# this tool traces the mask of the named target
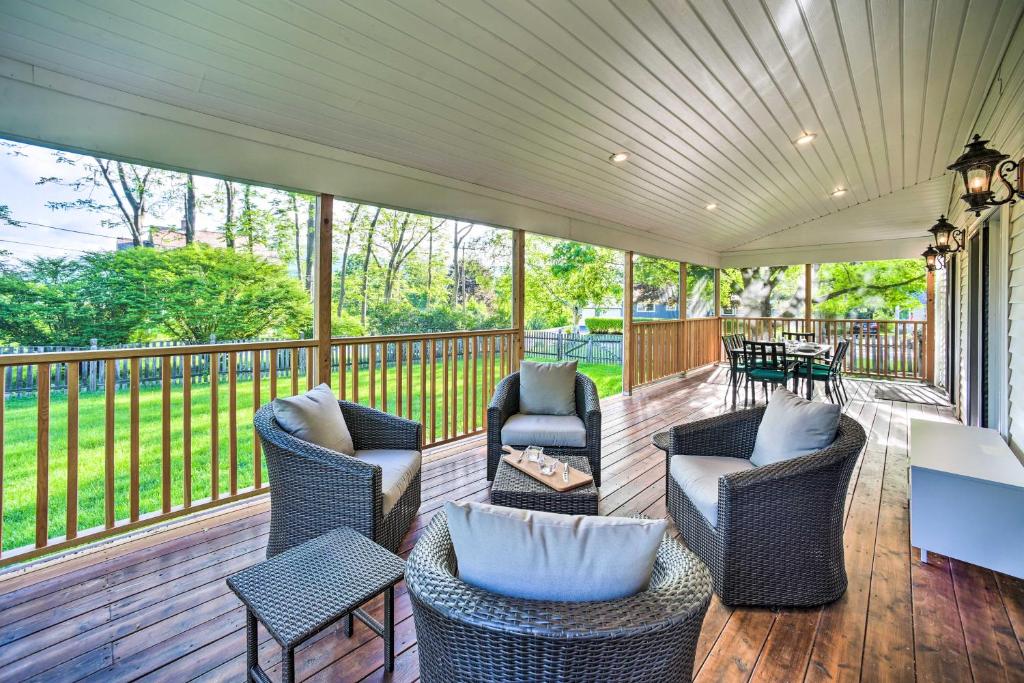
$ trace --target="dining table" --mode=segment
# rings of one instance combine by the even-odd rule
[[[832,350],[832,344],[802,341],[787,342],[785,344],[786,355],[800,360],[797,370],[798,376],[801,369],[805,369],[806,387],[806,398],[812,401],[813,393],[813,363],[816,359],[828,356]],[[735,356],[731,360],[741,359],[745,349],[741,347],[728,349],[730,356]],[[776,341],[765,339],[764,342]]]

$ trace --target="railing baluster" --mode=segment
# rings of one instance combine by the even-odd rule
[[[255,416],[261,406],[261,376],[262,370],[261,355],[261,351],[257,349],[253,351],[252,381],[253,387],[253,415]],[[253,425],[252,437],[253,441],[253,489],[260,489],[262,485],[261,445],[258,433]]]
[[[210,462],[210,468],[211,500],[217,500],[220,494],[219,485],[219,355],[213,351],[210,355],[210,390],[211,412],[210,439],[211,443]],[[297,382],[297,363],[293,362],[292,368],[294,388]],[[293,361],[297,358],[293,354]]]
[[[70,361],[67,365],[67,479],[66,511],[66,538],[70,540],[77,537],[78,519],[79,441],[79,394],[80,368],[78,362]],[[2,462],[2,407],[0,407],[0,462]],[[0,377],[0,404],[3,396],[2,377]],[[0,465],[0,482],[2,482],[2,465]]]
[[[163,514],[171,511],[171,365],[172,357],[163,357],[161,365],[161,413],[162,431],[161,476],[162,480],[161,499]]]
[[[413,420],[413,348],[414,342],[410,341],[406,343],[406,364],[407,368],[406,377],[406,417]]]
[[[368,366],[369,376],[369,404],[371,408],[376,408],[376,400],[377,396],[376,385],[376,368],[377,364],[376,353],[377,345],[374,341],[369,344]]]
[[[237,494],[238,486],[238,464],[237,403],[237,353],[233,351],[228,354],[228,368],[229,412],[228,416],[229,460],[229,490],[231,495]],[[312,366],[307,363],[307,374],[309,374]]]
[[[469,432],[469,378],[469,337],[462,337],[462,431],[464,434]]]
[[[338,389],[338,395],[340,400],[345,400],[347,395],[347,383],[346,385],[347,373],[346,365],[347,359],[347,345],[341,343],[338,347],[339,378]]]
[[[381,411],[388,412],[387,376],[388,374],[388,342],[381,343],[381,356],[380,360],[381,368]]]
[[[140,384],[140,358],[134,357],[129,361],[130,401],[130,453],[129,476],[129,496],[130,522],[139,521],[140,513],[140,478],[139,474],[140,422],[139,388]]]
[[[430,349],[430,360],[429,364],[430,376],[430,438],[431,442],[436,441],[436,345],[436,340],[431,339],[429,343]]]
[[[361,344],[356,343],[353,347],[354,352],[352,356],[352,402],[357,403],[359,402],[359,370],[361,350]]]
[[[109,529],[115,526],[115,421],[116,365],[113,359],[105,361],[105,446],[104,469],[105,505],[105,528]]]
[[[35,543],[37,548],[45,547],[48,542],[49,463],[50,384],[50,364],[41,362],[37,369],[37,404],[36,487],[36,516]]]
[[[419,386],[420,390],[419,401],[419,420],[424,426],[422,430],[424,440],[427,434],[426,421],[426,349],[427,341],[424,339],[419,341],[419,347],[420,351],[419,356],[419,371],[420,379]]]
[[[187,509],[191,507],[192,499],[192,426],[191,422],[192,414],[191,406],[192,398],[191,385],[192,357],[189,353],[182,356],[182,399],[183,403],[182,418],[183,485],[183,507]]]
[[[395,342],[395,357],[396,391],[395,412],[399,417],[403,416],[403,342]]]
[[[307,390],[313,389],[314,385],[314,376],[313,369],[315,366],[315,347],[310,346],[306,350],[306,368]]]
[[[291,391],[292,395],[298,395],[299,379],[299,348],[292,348],[290,356],[291,368]]]
[[[472,382],[472,414],[471,418],[474,432],[478,426],[478,405],[480,400],[478,392],[478,387],[477,356],[479,337],[475,335],[472,338],[471,362]]]

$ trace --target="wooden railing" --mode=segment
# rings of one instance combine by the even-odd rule
[[[267,491],[267,475],[251,419],[256,409],[276,397],[296,394],[313,386],[317,347],[315,339],[170,347],[0,355],[0,517],[0,566]],[[340,397],[419,421],[425,416],[424,446],[485,431],[486,405],[496,382],[518,365],[516,330],[503,330],[331,339],[332,386]],[[35,394],[4,399],[5,368],[31,365],[37,381]],[[103,363],[103,383],[92,392],[81,372],[84,363]],[[148,387],[141,383],[143,364],[159,365],[161,382]],[[53,388],[53,378],[60,378],[61,391]]]
[[[722,317],[721,322],[721,334],[742,333],[749,339],[780,339],[783,332],[813,332],[817,341],[834,345],[843,337],[851,342],[842,370],[849,374],[884,379],[925,380],[927,376],[926,357],[927,321],[912,320],[813,319],[809,321],[799,318],[742,318]]]
[[[635,321],[633,325],[632,351],[633,367],[633,386],[639,386],[719,361],[720,329],[718,318],[698,319],[647,321],[643,322]]]

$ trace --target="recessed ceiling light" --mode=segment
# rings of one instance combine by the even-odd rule
[[[794,140],[795,144],[802,145],[806,145],[810,143],[816,139],[817,135],[811,132],[803,132],[799,137]]]
[[[714,210],[717,208],[717,204],[713,203],[708,203],[705,208],[708,210]]]
[[[623,163],[629,159],[629,155],[624,152],[619,152],[612,154],[609,158],[609,160],[614,163]]]
[[[842,187],[837,187],[831,192],[831,196],[838,197],[843,195],[848,191]]]

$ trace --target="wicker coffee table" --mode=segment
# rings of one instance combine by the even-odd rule
[[[599,493],[593,482],[569,491],[559,492],[528,476],[502,460],[499,463],[491,489],[491,502],[496,505],[526,509],[567,514],[597,515]],[[583,456],[562,456],[557,459],[582,472],[591,473],[588,458]]]
[[[233,575],[227,579],[228,586],[235,592],[247,608],[247,680],[262,683],[271,681],[258,662],[257,618],[282,648],[282,682],[291,683],[295,678],[294,649],[302,642],[344,617],[346,636],[351,636],[353,614],[385,640],[385,670],[394,671],[394,587],[403,578],[404,562],[397,556],[351,529],[342,527]],[[384,592],[384,624],[379,623],[357,607]]]

